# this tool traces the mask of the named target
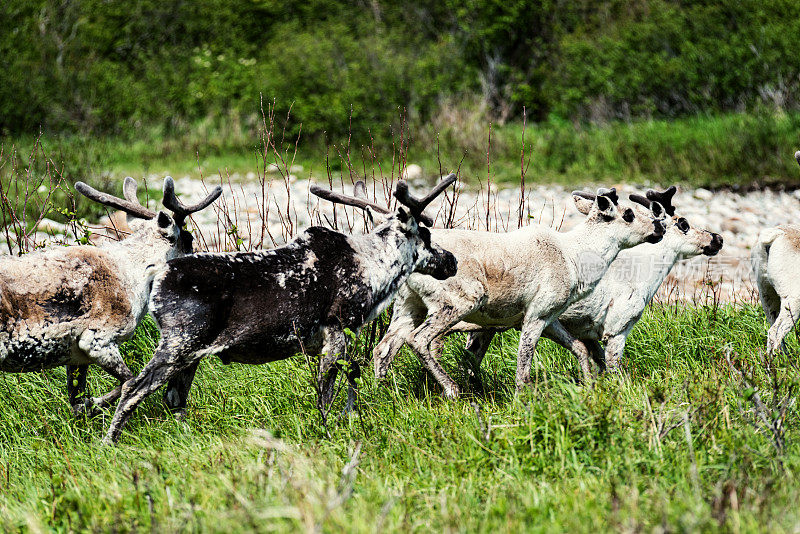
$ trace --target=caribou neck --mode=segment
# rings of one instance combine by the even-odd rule
[[[576,245],[578,249],[593,257],[595,261],[601,261],[608,267],[615,259],[623,247],[621,240],[609,232],[604,232],[594,224],[584,221],[566,234],[571,241]]]
[[[124,282],[124,286],[130,297],[132,305],[139,319],[146,311],[149,298],[150,288],[155,277],[164,267],[167,261],[177,255],[175,247],[163,238],[154,238],[150,235],[134,233],[123,240],[105,244],[100,247],[110,256],[114,259],[118,269],[118,275]]]
[[[674,266],[680,259],[681,255],[675,248],[657,244],[644,243],[622,253],[614,263],[614,269],[628,269],[628,276],[622,273],[623,279],[628,280],[639,289],[646,292],[644,296],[648,302],[653,297]],[[640,277],[633,279],[637,273],[641,273]]]
[[[360,263],[363,278],[367,286],[371,289],[374,303],[377,307],[372,314],[374,318],[386,307],[397,290],[414,269],[418,256],[417,244],[389,221],[377,227],[371,233],[350,237],[351,245],[355,251]]]

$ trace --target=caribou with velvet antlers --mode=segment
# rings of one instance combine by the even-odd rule
[[[723,237],[704,229],[693,227],[687,219],[677,215],[672,200],[678,189],[673,186],[664,191],[648,190],[645,197],[631,194],[631,200],[648,208],[653,201],[663,206],[667,216],[665,220],[666,231],[660,243],[645,243],[621,252],[592,292],[572,304],[560,316],[558,322],[573,336],[581,341],[600,368],[611,371],[618,370],[628,335],[641,317],[647,305],[653,298],[667,276],[678,261],[701,255],[715,256],[723,246]],[[479,379],[478,369],[496,331],[488,331],[470,333],[466,346],[464,368],[473,379]],[[561,343],[563,338],[547,327],[542,336]]]
[[[422,210],[456,179],[451,174],[421,200],[410,195],[405,181],[398,182],[394,195],[399,205],[394,213],[366,199],[364,183],[357,183],[355,198],[312,186],[311,193],[333,202],[359,207],[382,222],[367,234],[350,236],[322,227],[311,227],[287,245],[271,250],[247,252],[195,254],[172,260],[155,279],[151,301],[151,310],[163,334],[154,356],[139,375],[126,383],[105,441],[116,442],[125,423],[140,401],[168,382],[165,399],[170,410],[183,411],[197,366],[203,357],[215,354],[225,363],[262,364],[291,357],[300,352],[319,356],[318,377],[320,405],[323,409],[332,401],[339,359],[348,360],[346,329],[355,331],[379,315],[392,300],[398,288],[412,272],[423,273],[439,281],[456,274],[455,256],[432,243],[430,232],[418,223],[433,224]],[[348,408],[352,406],[355,383],[352,366],[349,374]]]
[[[571,231],[562,233],[540,225],[532,225],[507,233],[498,233],[463,230],[435,230],[432,241],[452,251],[459,263],[458,275],[441,282],[421,273],[412,275],[398,293],[389,330],[374,350],[375,373],[379,379],[385,376],[393,359],[404,343],[408,344],[440,384],[449,398],[459,396],[458,386],[445,372],[438,360],[446,335],[452,332],[469,332],[515,328],[522,331],[517,358],[516,384],[519,389],[529,382],[532,360],[539,338],[546,329],[577,356],[585,379],[591,377],[588,350],[562,327],[557,318],[573,303],[592,291],[621,250],[646,242],[658,243],[664,235],[664,208],[658,203],[648,203],[648,210],[620,205],[615,189],[601,189],[595,194],[574,191],[573,199],[578,210],[586,216],[585,220]]]
[[[128,176],[123,185],[124,199],[102,193],[81,182],[75,184],[76,190],[98,203],[121,210],[127,214],[133,234],[120,241],[107,241],[99,246],[71,246],[38,251],[19,257],[3,257],[0,261],[0,372],[34,372],[66,365],[69,397],[76,414],[91,407],[102,407],[119,397],[120,387],[101,398],[93,399],[85,397],[88,364],[96,364],[122,383],[134,376],[121,357],[117,344],[131,335],[145,314],[154,276],[167,260],[191,251],[192,235],[182,228],[186,217],[210,205],[222,193],[219,187],[195,206],[186,206],[176,198],[172,178],[165,178],[163,204],[173,215],[162,211],[154,212],[138,203],[136,181]]]

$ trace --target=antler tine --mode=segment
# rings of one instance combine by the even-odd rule
[[[386,214],[391,213],[388,209],[379,205],[362,198],[358,198],[345,195],[329,190],[313,184],[310,188],[310,192],[316,196],[334,203],[353,206],[363,209],[369,208],[374,210],[379,213]]]
[[[138,203],[130,202],[99,191],[80,181],[75,183],[75,189],[80,193],[90,199],[101,204],[118,209],[134,217],[145,219],[152,219],[156,214]]]
[[[181,227],[185,218],[193,213],[203,210],[216,200],[222,194],[222,188],[218,185],[209,193],[205,199],[191,206],[187,206],[176,197],[173,178],[168,176],[164,179],[163,192],[163,198],[162,202],[165,207],[173,212],[176,221]]]
[[[651,202],[646,197],[636,194],[629,195],[629,199],[633,202],[637,203],[649,209],[651,206]]]
[[[456,180],[456,173],[451,173],[440,181],[428,194],[418,201],[423,209],[428,205],[439,195],[448,187],[453,184]]]
[[[421,199],[417,199],[410,194],[407,182],[404,180],[399,180],[396,185],[395,194],[396,200],[409,208],[414,216],[427,226],[432,226],[434,221],[431,217],[423,213],[425,208],[440,194],[448,187],[456,181],[456,175],[451,173],[436,185],[426,196]]]

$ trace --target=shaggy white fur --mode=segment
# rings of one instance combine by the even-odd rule
[[[458,396],[458,387],[437,362],[445,334],[455,331],[519,328],[522,332],[517,361],[516,381],[518,388],[529,382],[532,358],[538,340],[545,328],[550,327],[578,357],[585,377],[590,373],[588,351],[558,324],[557,318],[571,304],[591,292],[620,251],[647,241],[659,241],[663,233],[663,208],[654,202],[653,212],[617,206],[615,190],[599,190],[597,196],[573,193],[576,208],[588,217],[570,232],[561,233],[536,224],[505,234],[457,230],[439,230],[432,232],[434,241],[453,253],[458,261],[458,273],[450,279],[439,281],[425,275],[413,274],[398,294],[389,330],[374,351],[375,374],[382,379],[403,343],[407,342],[443,387],[447,396]]]

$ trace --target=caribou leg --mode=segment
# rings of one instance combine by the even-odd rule
[[[794,326],[800,316],[800,299],[790,301],[787,299],[782,302],[780,310],[777,318],[768,331],[768,342],[767,351],[770,356],[776,353],[784,350],[784,341],[786,336]]]
[[[380,380],[385,377],[393,360],[413,331],[423,323],[428,310],[422,300],[404,285],[398,292],[393,308],[391,321],[388,330],[373,351],[373,357],[376,378]]]
[[[591,369],[589,363],[590,353],[584,343],[571,335],[561,324],[557,319],[546,327],[546,336],[571,352],[577,357],[582,375],[582,382],[589,383],[592,378]]]
[[[469,333],[465,347],[464,359],[462,361],[462,365],[473,386],[482,387],[482,381],[480,375],[480,370],[481,364],[495,334],[495,330],[485,330],[487,331],[473,332]]]
[[[335,393],[335,384],[338,371],[340,366],[337,364],[338,360],[347,357],[346,350],[347,339],[341,328],[337,327],[327,327],[323,334],[323,346],[320,354],[318,380],[319,387],[318,408],[323,414],[327,414],[328,407],[332,404]]]
[[[199,365],[200,359],[191,364],[184,370],[174,375],[168,382],[164,395],[164,401],[169,410],[178,418],[184,417],[190,391],[196,371]]]
[[[85,401],[86,409],[90,410],[106,408],[110,403],[116,401],[120,396],[122,384],[129,380],[134,376],[124,361],[117,346],[109,342],[113,334],[105,335],[92,331],[87,331],[79,339],[78,346],[91,360],[120,382],[121,385],[102,397],[88,399]]]
[[[86,400],[86,392],[88,369],[88,365],[67,365],[67,388],[70,405],[71,405],[75,416],[77,417],[83,414],[87,411]]]
[[[526,385],[531,384],[531,374],[532,360],[539,340],[546,325],[546,321],[538,317],[531,317],[524,320],[522,326],[517,358],[517,365],[515,381],[518,394]]]
[[[162,341],[157,349],[153,357],[140,374],[130,380],[123,385],[121,398],[103,443],[111,444],[117,442],[125,424],[136,408],[144,399],[166,383],[175,375],[195,363],[195,359],[191,357],[191,353],[173,353]]]

